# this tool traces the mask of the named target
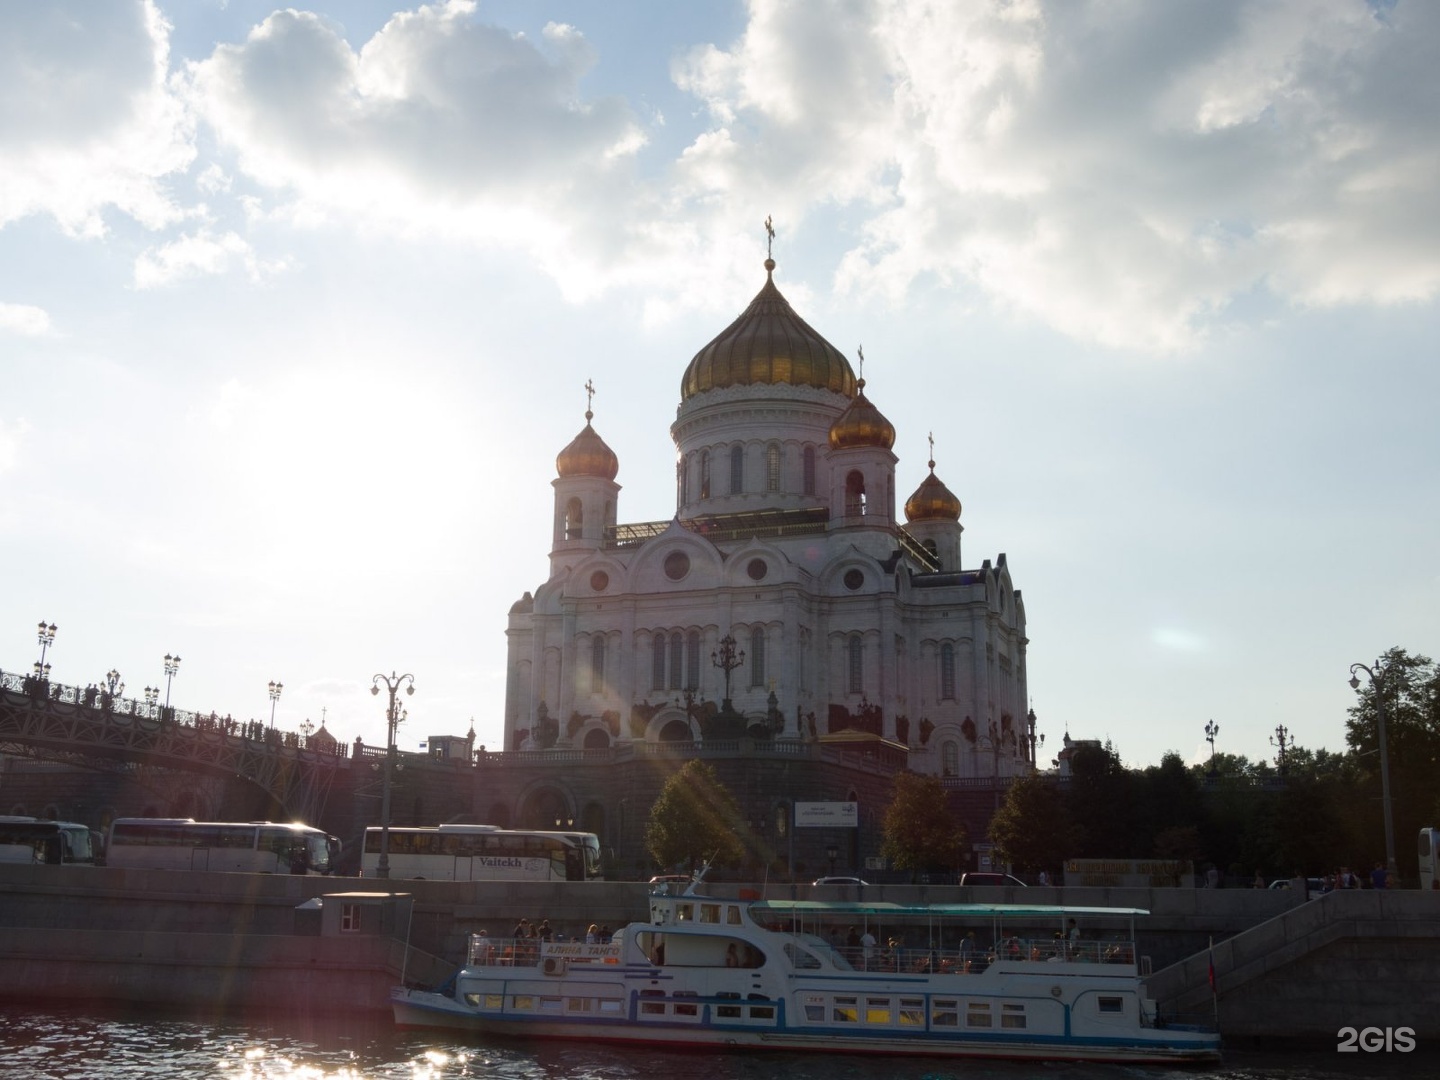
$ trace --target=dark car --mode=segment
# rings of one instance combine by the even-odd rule
[[[984,872],[971,872],[963,875],[960,882],[960,886],[984,886],[989,887],[1002,886],[1014,886],[1025,887],[1026,883],[1014,876],[1006,873]]]

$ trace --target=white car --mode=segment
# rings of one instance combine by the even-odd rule
[[[840,885],[863,886],[868,885],[869,883],[857,877],[841,876],[826,876],[815,879],[812,884],[816,886],[831,885]]]

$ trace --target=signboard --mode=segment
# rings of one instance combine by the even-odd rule
[[[858,804],[854,802],[795,802],[795,826],[799,828],[812,827],[853,828],[858,826]]]

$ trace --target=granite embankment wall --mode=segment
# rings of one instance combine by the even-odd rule
[[[647,887],[635,882],[558,883],[401,881],[72,867],[0,865],[0,997],[24,1000],[98,998],[236,1010],[263,1006],[307,1011],[385,1009],[389,987],[398,982],[438,985],[461,960],[470,932],[507,935],[519,917],[545,918],[568,935],[582,934],[590,922],[617,928],[645,912]],[[885,901],[899,903],[1013,902],[1140,908],[1151,912],[1139,925],[1138,947],[1156,972],[1151,989],[1165,1012],[1209,1012],[1206,947],[1213,938],[1221,978],[1221,1030],[1276,1037],[1334,1035],[1331,1016],[1347,1016],[1349,1024],[1399,1025],[1403,1019],[1380,1020],[1395,1000],[1428,1001],[1424,1029],[1440,1039],[1436,971],[1440,971],[1440,898],[1416,892],[1348,893],[1308,903],[1280,890],[1112,889],[969,889],[913,886],[813,887],[769,885],[771,898]],[[305,902],[328,895],[379,890],[385,886],[411,897],[403,924],[364,938],[323,936]],[[748,886],[726,883],[711,891],[732,896]],[[1315,1009],[1316,996],[1336,1005],[1328,1014]],[[1122,933],[1123,919],[1104,929]]]

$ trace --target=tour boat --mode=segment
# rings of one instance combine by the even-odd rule
[[[671,1046],[1126,1062],[1198,1062],[1218,1059],[1221,1041],[1215,1031],[1161,1016],[1146,994],[1133,930],[1141,909],[1012,904],[908,905],[726,898],[701,895],[696,884],[678,896],[659,889],[649,899],[649,920],[622,927],[608,943],[471,938],[467,963],[441,988],[429,990],[400,987],[391,992],[395,1021],[402,1028],[459,1029],[510,1036],[575,1039]]]

